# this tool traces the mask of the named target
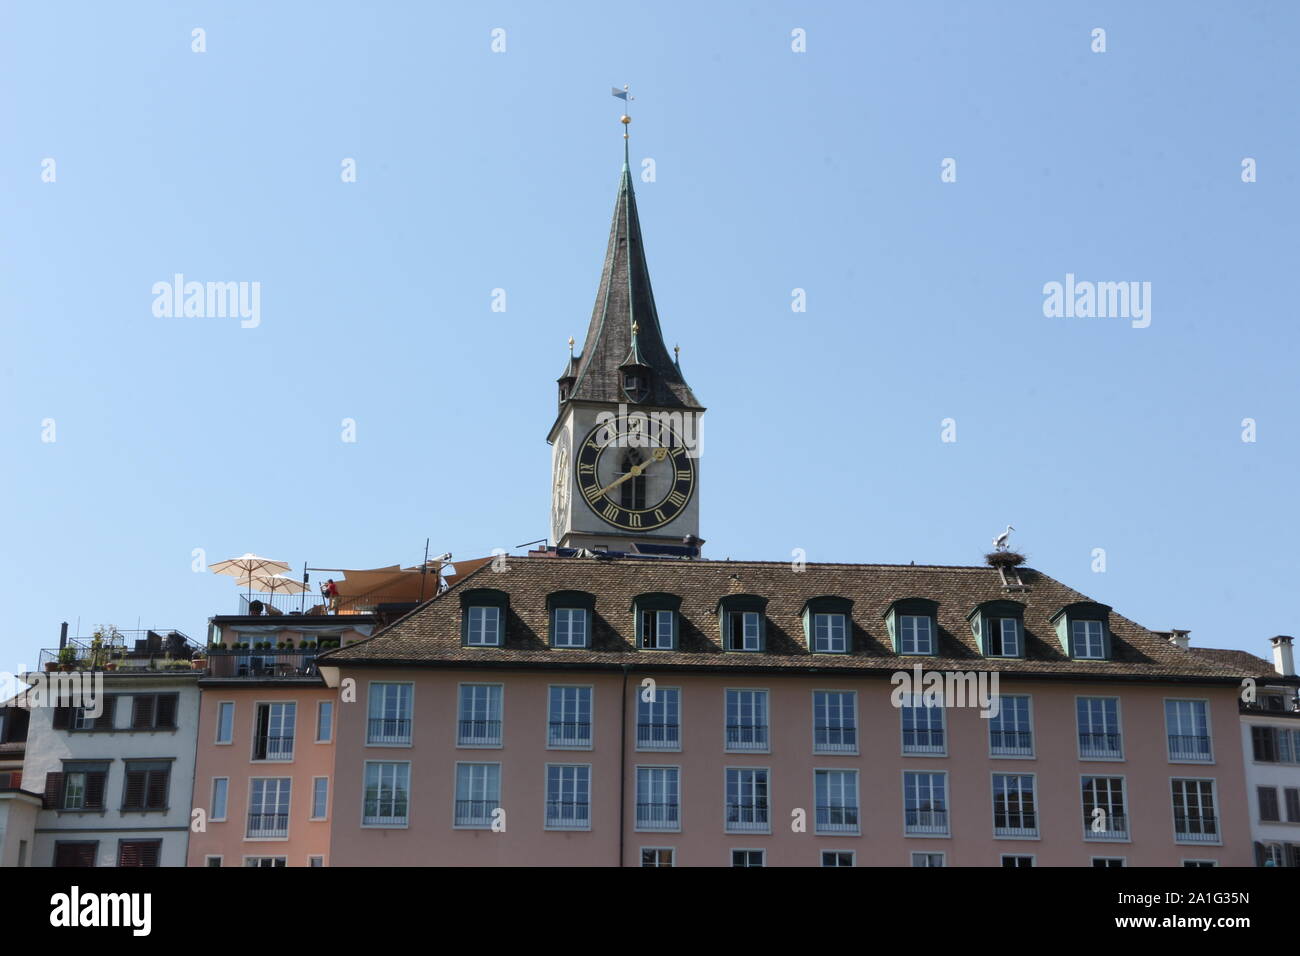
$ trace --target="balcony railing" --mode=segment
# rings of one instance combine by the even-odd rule
[[[636,808],[636,827],[643,830],[677,830],[680,825],[680,809],[678,803],[637,803]]]
[[[550,721],[549,726],[548,741],[551,745],[570,746],[589,746],[591,742],[591,726],[589,722],[581,721]]]
[[[990,732],[991,738],[991,752],[996,755],[1009,756],[1032,756],[1032,731],[1019,731],[994,730]]]
[[[994,831],[996,837],[1029,839],[1039,837],[1036,814],[1032,813],[1023,813],[1016,815],[995,816],[995,824]]]
[[[944,810],[930,810],[908,809],[905,813],[905,832],[909,834],[948,834],[948,812]]]
[[[1092,808],[1085,808],[1084,815],[1084,834],[1086,840],[1096,841],[1127,840],[1128,836],[1127,816],[1121,813],[1108,813],[1095,819],[1093,817],[1094,812]]]
[[[493,746],[500,745],[502,741],[502,724],[501,720],[477,719],[471,720],[460,720],[458,726],[458,744],[462,746]]]
[[[319,675],[315,663],[318,649],[282,649],[278,650],[218,649],[209,648],[205,676],[213,678],[257,678],[264,679],[315,678]]]
[[[1194,816],[1190,817],[1175,814],[1176,828],[1176,838],[1178,842],[1216,843],[1220,840],[1216,817],[1212,815]]]
[[[408,822],[408,809],[404,798],[400,800],[382,802],[367,799],[363,820],[364,825],[381,826],[405,826]]]
[[[768,729],[766,725],[741,724],[743,725],[726,725],[726,746],[729,751],[765,751],[768,746]]]
[[[247,838],[251,839],[266,838],[282,838],[288,836],[288,829],[289,815],[277,813],[250,813],[248,817]]]
[[[856,833],[859,827],[858,818],[858,808],[854,806],[839,806],[830,805],[816,807],[816,833]]]
[[[486,827],[491,824],[493,811],[498,807],[497,801],[481,800],[457,800],[455,804],[455,822],[456,826]]]
[[[656,724],[638,723],[637,728],[637,747],[641,750],[675,750],[680,748],[680,728],[678,724]]]
[[[769,828],[768,807],[766,803],[756,804],[740,804],[728,803],[726,807],[726,831],[734,833],[749,832],[767,832]]]
[[[38,666],[39,670],[87,670],[94,669],[124,671],[192,670],[191,659],[203,649],[180,631],[172,629],[141,629],[114,632],[96,645],[96,637],[69,638],[64,648],[46,648],[39,651]]]
[[[1086,733],[1080,732],[1079,737],[1080,756],[1084,758],[1111,758],[1121,756],[1121,735],[1117,733]]]
[[[940,754],[944,753],[944,731],[937,729],[909,729],[904,731],[903,740],[903,752],[908,753],[917,753]]]
[[[1170,734],[1168,738],[1169,760],[1208,762],[1212,760],[1209,735],[1174,735]]]
[[[254,738],[254,759],[272,761],[288,761],[293,759],[294,739],[293,735],[260,735]]]
[[[856,727],[819,725],[814,727],[815,753],[854,753],[857,749]]]
[[[382,717],[368,719],[368,727],[367,744],[411,744],[411,718],[398,718]]]
[[[546,806],[546,825],[551,828],[562,828],[585,829],[590,826],[590,811],[588,803],[576,801],[554,801],[548,800]]]

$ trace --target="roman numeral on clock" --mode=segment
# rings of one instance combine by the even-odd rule
[[[620,510],[617,506],[611,504],[607,504],[602,513],[605,518],[611,522],[615,521],[618,517]]]
[[[675,490],[668,495],[667,500],[669,504],[679,508],[685,505],[687,500],[685,496]]]

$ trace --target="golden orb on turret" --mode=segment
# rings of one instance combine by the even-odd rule
[[[631,120],[629,115],[623,114],[625,115],[621,116],[620,122],[625,125],[630,124]]]

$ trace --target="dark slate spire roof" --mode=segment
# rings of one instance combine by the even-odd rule
[[[644,404],[664,407],[701,408],[663,341],[646,262],[640,225],[625,144],[625,156],[607,250],[593,312],[576,368],[567,365],[565,374],[577,376],[569,399],[612,402],[628,401],[622,389],[622,367],[633,363],[649,369],[650,390]]]

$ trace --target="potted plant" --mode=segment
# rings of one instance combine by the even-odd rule
[[[77,660],[77,654],[75,648],[71,647],[65,647],[59,651],[58,660],[61,671],[69,672],[73,670]]]
[[[47,673],[57,671],[60,665],[58,660],[54,659],[46,662],[45,669]]]

